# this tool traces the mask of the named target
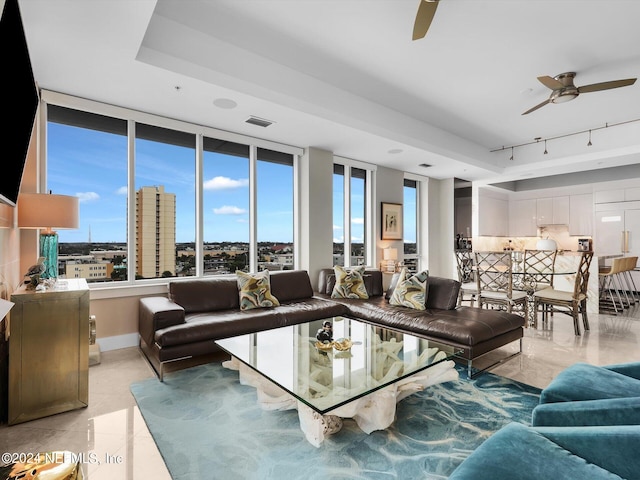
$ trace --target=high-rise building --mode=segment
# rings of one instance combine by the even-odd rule
[[[136,194],[136,251],[137,255],[136,268],[136,274],[144,278],[154,278],[162,276],[166,271],[175,276],[176,263],[175,259],[176,237],[176,205],[175,194],[165,193],[164,186],[141,187]]]

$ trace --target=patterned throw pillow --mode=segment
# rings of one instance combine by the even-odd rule
[[[426,305],[427,291],[428,271],[424,271],[407,278],[407,271],[403,268],[401,272],[396,286],[389,300],[390,305],[403,306],[419,310],[426,310]]]
[[[334,269],[336,281],[335,285],[331,294],[331,298],[356,298],[365,299],[369,298],[364,282],[363,275],[366,267],[357,267],[347,270],[340,266],[335,266]]]
[[[269,271],[265,270],[256,274],[250,274],[240,271],[236,271],[240,305],[241,310],[279,306],[280,304],[277,298],[271,294],[270,286]]]

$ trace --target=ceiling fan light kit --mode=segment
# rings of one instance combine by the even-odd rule
[[[537,77],[540,82],[552,91],[548,99],[543,102],[524,112],[522,115],[528,114],[550,103],[558,104],[567,102],[575,99],[582,93],[587,93],[634,85],[636,78],[625,79],[598,83],[577,87],[574,84],[575,72],[565,72],[554,77],[544,76]]]

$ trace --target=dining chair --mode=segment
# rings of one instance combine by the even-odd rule
[[[461,284],[458,300],[458,305],[462,305],[463,302],[469,302],[470,307],[474,307],[478,291],[477,283],[475,278],[473,254],[471,250],[456,249],[455,251],[457,266],[458,279]]]
[[[480,309],[484,305],[497,306],[511,313],[515,307],[521,311],[524,317],[528,319],[528,300],[526,292],[513,290],[512,259],[511,252],[490,252],[475,252],[475,263],[478,294],[477,298]]]
[[[542,290],[553,286],[555,263],[557,254],[557,250],[534,250],[525,249],[524,255],[523,268],[524,277],[532,282],[534,291]]]
[[[575,278],[573,291],[562,291],[549,287],[534,293],[534,310],[536,317],[540,307],[542,307],[543,322],[546,322],[547,316],[550,312],[555,312],[567,314],[573,318],[575,335],[577,336],[581,335],[579,320],[579,316],[582,316],[583,325],[585,330],[589,330],[589,326],[587,312],[587,296],[588,290],[589,269],[593,256],[593,252],[582,252]]]

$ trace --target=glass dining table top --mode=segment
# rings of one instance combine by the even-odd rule
[[[274,383],[294,397],[319,413],[324,414],[336,408],[422,371],[451,358],[460,351],[451,347],[391,329],[379,327],[348,317],[337,316],[330,318],[218,340],[216,344],[229,354]],[[332,323],[334,341],[327,344],[318,342],[316,335],[326,320]]]

